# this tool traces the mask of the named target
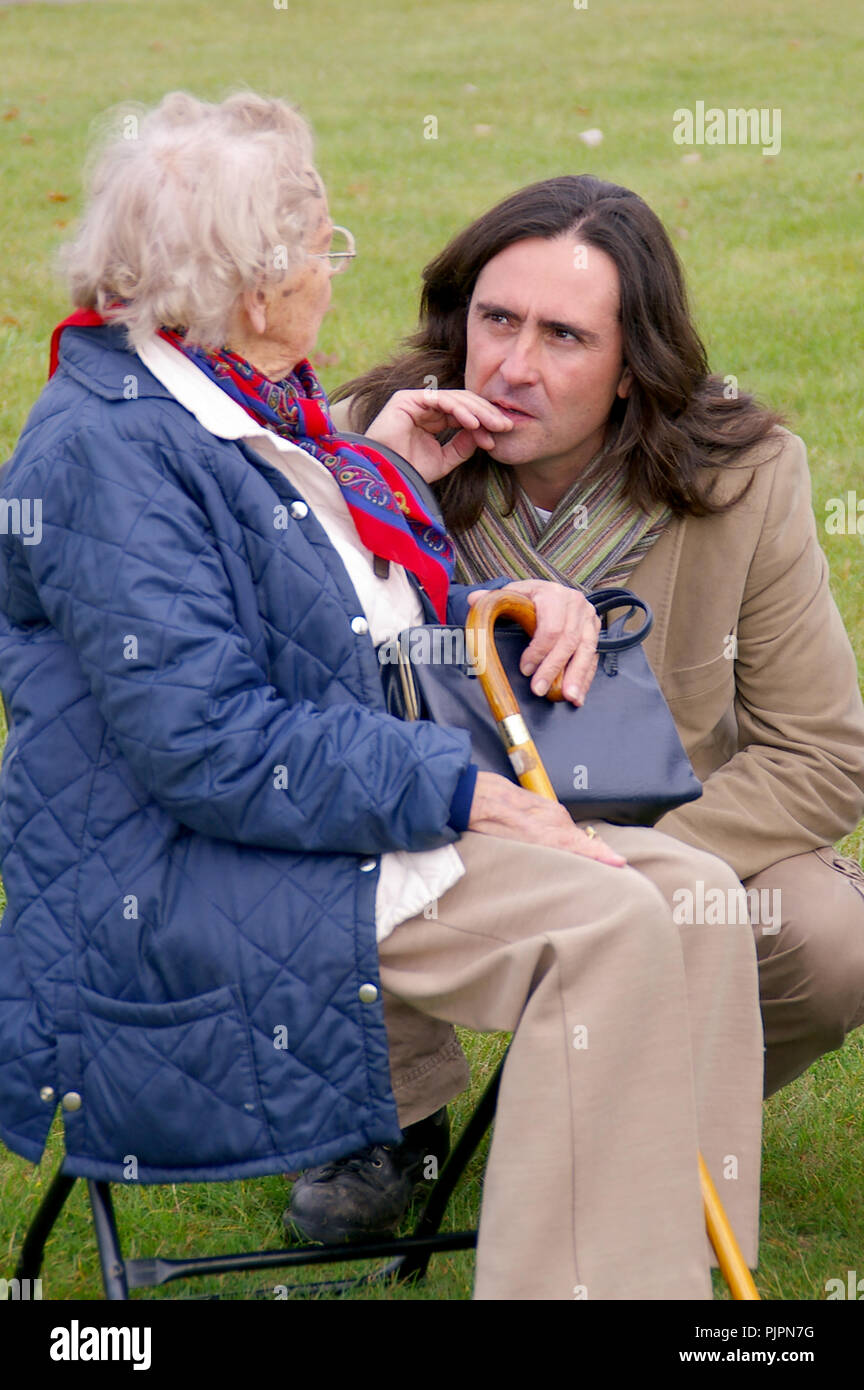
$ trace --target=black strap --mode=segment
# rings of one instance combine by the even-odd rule
[[[619,608],[629,607],[629,612],[620,620],[616,621],[616,625],[622,628],[630,619],[636,610],[641,610],[645,615],[645,623],[635,632],[628,633],[621,631],[619,635],[614,636],[607,632],[598,637],[597,648],[598,652],[612,652],[625,650],[642,643],[652,629],[654,621],[653,613],[648,604],[629,589],[612,587],[599,589],[585,595],[601,617]]]

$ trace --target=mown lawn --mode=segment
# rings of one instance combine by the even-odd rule
[[[281,11],[265,1],[196,3],[138,2],[0,8],[0,128],[5,170],[0,212],[0,448],[9,453],[44,379],[51,326],[65,313],[65,294],[51,271],[53,256],[81,205],[79,174],[93,123],[110,104],[153,101],[175,86],[215,99],[241,84],[297,100],[313,123],[334,218],[355,231],[361,255],[337,288],[316,358],[328,388],[379,360],[414,324],[418,270],[464,222],[519,185],[561,172],[592,172],[637,189],[665,218],[686,264],[696,312],[716,369],[780,407],[809,444],[815,503],[836,597],[860,661],[864,653],[864,554],[859,536],[825,533],[826,502],[858,487],[862,496],[860,270],[864,239],[864,159],[859,138],[864,14],[852,0],[816,7],[808,0],[732,0],[719,7],[686,0],[593,0],[579,11],[567,0],[406,3],[402,0],[326,0]],[[766,1104],[761,1292],[768,1299],[824,1299],[826,1280],[864,1267],[864,1200],[862,1196],[864,1043],[860,1035]],[[138,1252],[212,1252],[279,1244],[286,1182],[275,1178],[223,1186],[134,1189],[119,1194],[120,1226]],[[783,149],[774,159],[749,146],[684,149],[672,141],[673,112],[702,100],[707,106],[780,108]],[[101,1290],[81,1192],[75,1192],[55,1239],[45,1280],[46,1298],[99,1297]],[[8,1274],[35,1202],[58,1159],[57,1127],[40,1169],[0,1151],[0,1272]],[[373,1289],[364,1297],[462,1299],[470,1296],[472,1256],[437,1257],[424,1290]],[[476,1219],[482,1170],[478,1159],[453,1211],[458,1224]],[[502,1039],[469,1039],[478,1088],[503,1045]],[[229,1297],[245,1297],[281,1275],[211,1281]],[[587,127],[603,130],[603,143],[590,149],[578,137]],[[861,827],[842,846],[862,858]],[[156,1298],[189,1291],[178,1284]]]

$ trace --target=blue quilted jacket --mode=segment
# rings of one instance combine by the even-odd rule
[[[0,776],[0,853],[8,903],[0,928],[0,1136],[11,1149],[38,1162],[57,1103],[63,1106],[69,1173],[112,1180],[137,1176],[140,1181],[225,1179],[298,1169],[375,1141],[399,1139],[379,988],[374,916],[379,857],[384,850],[427,850],[457,838],[448,821],[471,755],[468,735],[426,722],[404,723],[384,713],[379,664],[347,572],[311,510],[277,530],[273,515],[298,497],[285,477],[243,444],[214,439],[125,348],[118,329],[66,330],[60,369],[42,393],[0,481],[7,519],[41,501],[41,537],[9,524],[0,538],[0,681],[11,724]],[[467,589],[453,587],[448,618],[464,622]]]

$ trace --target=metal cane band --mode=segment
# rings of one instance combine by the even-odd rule
[[[523,716],[519,713],[515,713],[506,716],[497,723],[506,749],[508,750],[530,742],[531,738]]]

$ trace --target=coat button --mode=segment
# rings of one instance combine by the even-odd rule
[[[53,1087],[45,1085],[41,1088],[39,1093],[41,1101],[48,1103],[55,1099],[55,1092]]]
[[[357,616],[352,619],[350,625],[353,632],[358,635],[366,635],[369,629],[367,620],[361,616]]]
[[[289,511],[291,517],[298,520],[305,518],[308,514],[309,509],[307,504],[301,500],[295,500],[290,504]]]
[[[365,1004],[375,1003],[378,998],[378,989],[373,983],[365,983],[359,987],[358,994],[360,1001]]]
[[[69,1111],[76,1111],[80,1109],[82,1105],[82,1099],[79,1093],[73,1091],[69,1091],[63,1095],[61,1103],[64,1110]]]
[[[373,858],[367,859],[362,862],[359,867],[361,872],[367,873],[373,871],[377,866],[377,861]]]

